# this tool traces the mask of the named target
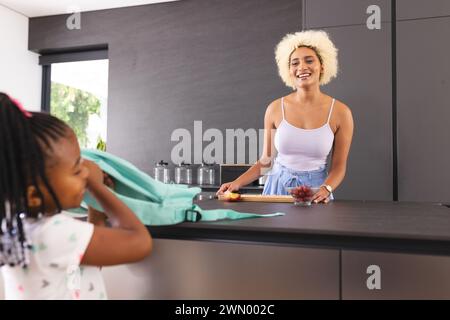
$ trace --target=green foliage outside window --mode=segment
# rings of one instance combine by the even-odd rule
[[[96,149],[100,150],[101,151],[106,151],[106,142],[102,139],[100,138],[102,137],[98,137]]]
[[[66,122],[74,131],[82,148],[87,147],[90,142],[86,132],[89,122],[89,116],[95,114],[100,115],[100,100],[92,94],[88,92],[61,84],[52,81],[51,86],[51,114]]]

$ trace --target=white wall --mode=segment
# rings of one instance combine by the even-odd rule
[[[41,101],[41,86],[42,68],[38,64],[38,54],[28,51],[28,29],[29,19],[25,16],[0,5],[0,92],[4,92],[12,96],[21,102],[26,109],[36,111],[40,110]]]
[[[19,100],[23,104],[26,109],[36,111],[40,110],[42,68],[38,64],[38,54],[28,51],[28,29],[29,19],[22,15],[0,5],[0,91],[8,94]],[[4,298],[3,287],[3,280],[0,272],[0,299]]]

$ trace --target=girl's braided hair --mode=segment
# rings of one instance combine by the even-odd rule
[[[32,247],[27,241],[22,221],[26,217],[31,216],[27,195],[28,186],[34,186],[41,201],[40,213],[46,213],[43,192],[39,186],[45,186],[59,211],[61,211],[61,205],[47,178],[45,168],[45,162],[52,152],[52,143],[67,135],[68,126],[64,122],[49,114],[37,112],[28,112],[15,100],[0,91],[0,266],[6,264],[11,266],[20,265],[26,268],[28,261],[28,250]]]

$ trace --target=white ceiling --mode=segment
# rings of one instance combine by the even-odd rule
[[[76,11],[80,12],[98,10],[134,6],[154,3],[178,1],[179,0],[94,0],[96,1],[90,0],[0,0],[0,5],[1,5],[29,17],[45,16],[71,13]]]

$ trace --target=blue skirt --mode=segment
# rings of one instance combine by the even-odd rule
[[[325,166],[316,170],[308,171],[298,171],[287,168],[276,161],[275,162],[271,170],[267,175],[267,179],[263,191],[262,195],[288,195],[286,188],[306,185],[312,187],[318,187],[322,185],[327,177],[328,173]],[[330,200],[334,200],[333,194],[330,195]]]

